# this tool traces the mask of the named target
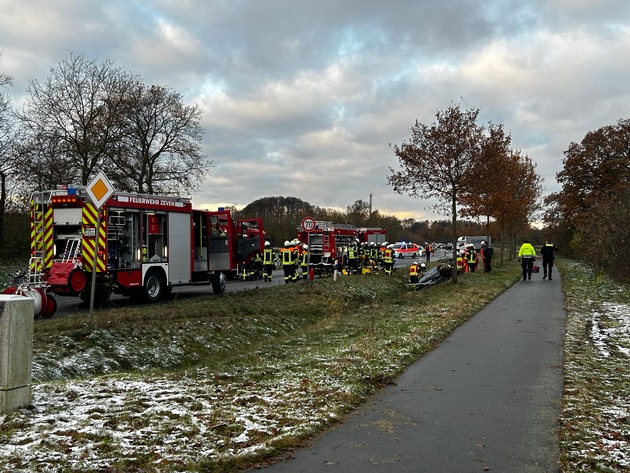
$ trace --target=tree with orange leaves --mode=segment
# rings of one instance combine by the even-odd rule
[[[388,177],[388,182],[393,188],[395,192],[404,193],[417,198],[435,198],[439,202],[436,207],[445,211],[451,218],[451,236],[453,244],[453,262],[457,257],[456,252],[457,222],[459,199],[466,191],[470,181],[469,175],[473,174],[482,156],[483,128],[476,124],[479,113],[479,109],[461,110],[459,106],[452,105],[445,110],[436,112],[435,121],[430,126],[417,122],[412,126],[410,139],[400,145],[392,145],[402,170],[396,171],[390,168],[391,173]],[[453,282],[457,283],[457,267],[453,265]]]
[[[461,200],[463,208],[462,212],[464,216],[494,218],[498,227],[502,250],[505,234],[515,236],[517,232],[529,227],[532,215],[540,208],[541,179],[536,172],[536,166],[528,156],[510,149],[511,138],[504,130],[502,125],[490,125],[482,144],[483,154],[474,175],[466,185]],[[500,251],[501,262],[503,262],[503,251]]]

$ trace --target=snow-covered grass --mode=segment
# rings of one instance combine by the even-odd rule
[[[566,297],[568,314],[566,328],[564,358],[564,370],[565,384],[561,425],[561,452],[564,472],[630,472],[630,294],[628,289],[601,275],[596,274],[580,262],[561,262],[563,285]]]
[[[270,459],[304,443],[310,437],[334,423],[440,341],[514,281],[518,275],[511,267],[489,276],[480,274],[461,277],[459,285],[443,284],[420,292],[406,293],[400,276],[372,275],[319,280],[312,285],[281,286],[171,304],[98,313],[94,326],[75,316],[36,322],[35,330],[33,405],[0,418],[0,471],[201,471],[236,470]],[[461,296],[475,303],[461,305]]]
[[[334,423],[440,341],[518,278],[520,268],[508,265],[489,276],[482,273],[461,277],[458,285],[445,284],[419,292],[406,293],[399,277],[374,275],[315,281],[315,285],[282,286],[155,306],[99,312],[92,326],[81,315],[35,323],[33,406],[0,417],[0,471],[46,472],[209,471],[237,470],[278,457]],[[561,267],[568,312],[565,351],[565,389],[560,439],[563,472],[588,471],[617,472],[630,470],[630,453],[629,297],[627,290],[575,263],[563,262]],[[462,298],[474,304],[460,304]]]

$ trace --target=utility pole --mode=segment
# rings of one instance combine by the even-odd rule
[[[372,213],[372,200],[373,194],[374,193],[370,192],[369,197],[369,213],[370,217]]]

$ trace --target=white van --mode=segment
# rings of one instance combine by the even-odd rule
[[[468,244],[473,244],[476,250],[481,250],[481,242],[484,241],[489,245],[491,244],[491,237],[487,236],[459,236],[457,242],[457,251],[464,250]]]

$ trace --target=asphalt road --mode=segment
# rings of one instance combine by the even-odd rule
[[[557,472],[558,454],[555,435],[562,391],[562,350],[565,313],[559,273],[555,271],[553,281],[542,280],[542,274],[534,274],[531,281],[520,281],[457,330],[443,343],[408,369],[397,381],[396,385],[388,386],[339,425],[316,439],[311,446],[293,453],[290,458],[262,470],[270,472],[322,472],[365,473],[390,471],[403,472],[511,472],[526,473]]]

